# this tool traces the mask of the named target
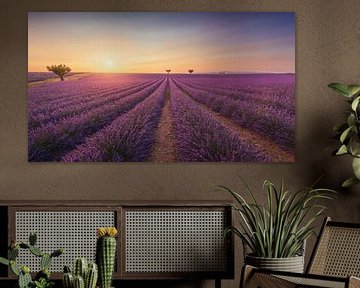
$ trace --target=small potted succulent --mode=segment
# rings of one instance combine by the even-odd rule
[[[244,246],[244,253],[245,263],[257,267],[267,269],[302,273],[304,268],[304,250],[305,242],[314,232],[316,226],[314,223],[324,212],[326,207],[318,204],[318,200],[327,199],[331,199],[334,191],[327,189],[323,189],[305,188],[295,193],[285,190],[282,182],[280,189],[266,179],[263,185],[267,195],[267,201],[266,205],[260,204],[249,187],[242,179],[246,193],[252,199],[248,202],[243,196],[229,188],[222,186],[218,186],[223,190],[228,192],[235,198],[235,203],[233,207],[240,217],[239,226],[237,227],[233,226],[226,229],[226,234],[231,232],[240,237]]]
[[[30,233],[29,239],[29,243],[19,242],[20,243],[13,242],[10,247],[8,253],[8,259],[0,257],[0,263],[5,265],[10,266],[11,271],[18,277],[18,288],[49,288],[54,286],[54,282],[50,281],[50,266],[54,257],[57,257],[63,254],[63,249],[57,249],[51,253],[47,253],[43,252],[40,248],[36,246],[37,239],[37,235],[34,233]],[[33,280],[30,273],[30,269],[27,265],[19,266],[16,262],[16,260],[19,255],[20,248],[21,249],[27,250],[34,255],[40,258],[40,264],[41,270],[36,274]]]
[[[65,266],[63,276],[63,288],[96,288],[96,284],[98,279],[98,268],[96,263],[90,262],[85,258],[77,258],[74,264],[73,272],[69,266]]]
[[[327,86],[339,94],[345,97],[347,102],[350,104],[350,108],[347,112],[347,117],[346,122],[340,124],[334,127],[334,131],[337,133],[336,138],[338,138],[340,143],[336,150],[334,151],[334,155],[340,156],[341,155],[349,155],[353,158],[352,165],[354,176],[350,178],[343,182],[342,187],[348,187],[354,184],[360,183],[360,109],[359,105],[360,97],[360,85],[346,85],[339,83],[332,83]]]

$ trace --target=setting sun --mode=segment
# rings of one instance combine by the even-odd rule
[[[107,69],[110,73],[113,67],[113,62],[110,60],[109,59],[106,63],[106,64]]]

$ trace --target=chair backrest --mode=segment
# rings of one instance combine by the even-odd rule
[[[360,223],[351,223],[333,222],[330,218],[326,218],[322,228],[312,256],[311,257],[307,271],[307,273],[322,275],[337,276],[353,276],[360,277]]]

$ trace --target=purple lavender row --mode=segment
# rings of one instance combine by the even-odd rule
[[[31,82],[40,81],[53,78],[57,78],[58,77],[51,72],[29,72],[28,75],[28,82]]]
[[[74,97],[78,97],[79,93],[84,95],[84,90],[88,90],[91,89],[94,93],[116,88],[120,86],[123,87],[130,85],[139,84],[156,80],[156,78],[160,78],[159,75],[134,75],[130,76],[126,75],[114,75],[108,76],[100,74],[90,74],[76,80],[47,83],[41,85],[31,86],[28,88],[29,96],[29,104],[37,104],[48,103],[52,101],[66,100]],[[63,89],[65,85],[67,89]]]
[[[79,107],[82,106],[91,105],[92,102],[106,101],[107,97],[115,94],[115,98],[118,93],[123,94],[127,91],[131,90],[130,92],[137,92],[137,87],[141,85],[140,89],[156,82],[155,80],[144,84],[131,85],[127,85],[119,87],[117,86],[105,89],[96,89],[95,91],[88,86],[82,86],[82,90],[81,93],[76,94],[69,98],[63,97],[57,100],[50,101],[43,104],[29,104],[28,111],[29,109],[29,128],[35,128],[46,123],[50,120],[54,122],[59,118],[78,113],[75,111],[71,111],[74,109],[80,111],[84,110],[86,107]],[[66,91],[70,94],[72,90],[67,84],[66,86],[59,89],[49,89],[49,93],[53,94],[57,94],[58,90],[62,92]]]
[[[187,89],[192,91],[192,93],[202,94],[206,93],[212,95],[218,99],[218,97],[229,98],[230,101],[237,102],[241,105],[243,103],[250,103],[254,106],[262,107],[266,107],[265,109],[280,115],[295,115],[294,94],[294,89],[289,90],[284,88],[281,84],[277,85],[281,87],[272,87],[272,96],[276,95],[280,92],[284,100],[287,96],[292,101],[280,101],[278,98],[276,101],[275,97],[268,97],[261,91],[260,91],[258,87],[248,88],[251,92],[249,93],[239,93],[239,91],[235,93],[228,93],[222,88],[213,89],[205,87],[200,88],[190,83],[185,83],[175,79],[174,80],[178,86],[180,84],[182,89]],[[262,89],[266,87],[262,87]],[[286,95],[293,95],[289,96]]]
[[[282,148],[292,152],[295,150],[295,115],[291,111],[274,109],[273,107],[255,102],[248,101],[234,100],[222,95],[189,88],[182,84],[175,82],[178,87],[179,88],[184,91],[194,99],[210,108],[214,111],[229,118],[236,123],[243,127],[245,127],[260,133],[271,139]]]
[[[69,101],[81,97],[86,97],[90,94],[86,93],[91,89],[92,94],[109,92],[120,87],[124,88],[153,81],[159,80],[161,77],[141,77],[143,76],[124,77],[124,79],[119,76],[115,77],[105,78],[102,75],[92,74],[76,80],[62,82],[48,83],[43,85],[31,86],[28,89],[29,103],[29,107],[34,106],[40,106],[45,104]]]
[[[85,81],[79,81],[75,83],[68,84],[70,83],[63,84],[64,86],[47,85],[42,86],[41,93],[47,93],[47,95],[51,95],[54,99],[45,99],[40,97],[39,91],[34,91],[33,87],[28,87],[28,95],[30,98],[28,108],[34,110],[46,109],[52,105],[65,104],[70,104],[71,102],[80,98],[83,99],[90,98],[94,96],[113,91],[115,91],[120,88],[118,86],[106,87],[93,87],[90,82],[83,80]],[[122,88],[126,89],[129,85],[123,85]],[[91,94],[88,92],[91,91]]]
[[[38,85],[28,87],[29,97],[29,102],[32,104],[37,104],[46,103],[56,100],[54,101],[60,100],[64,97],[66,99],[74,97],[83,92],[83,88],[87,87],[95,92],[114,87],[114,85],[98,85],[96,75],[87,75],[78,80],[66,81],[68,80],[58,82],[46,83]],[[68,89],[63,89],[65,85]]]
[[[104,105],[114,104],[120,99],[139,92],[145,89],[151,89],[158,86],[162,80],[159,80],[156,82],[148,84],[136,85],[135,87],[123,90],[119,89],[112,92],[100,94],[95,94],[89,100],[88,98],[84,100],[80,97],[74,102],[69,106],[63,105],[52,107],[48,107],[48,110],[36,113],[29,111],[29,129],[33,129],[46,124],[50,122],[54,124],[60,120],[66,117],[78,115],[85,113],[96,107],[100,107]],[[91,90],[87,92],[91,95]]]
[[[65,162],[82,162],[86,161],[97,162],[133,162],[146,161],[148,158],[155,139],[155,131],[159,121],[164,100],[167,84],[165,80],[155,93],[127,113],[114,120],[110,125],[90,137],[82,144],[61,159]]]
[[[160,85],[162,79],[157,81],[148,83],[140,85],[133,86],[129,88],[121,89],[123,88],[117,88],[111,92],[99,93],[93,93],[91,89],[86,90],[86,87],[84,87],[84,91],[88,94],[91,99],[87,98],[78,97],[77,102],[71,103],[62,107],[56,105],[52,108],[50,104],[48,109],[43,112],[38,112],[36,115],[33,111],[29,111],[29,128],[36,128],[41,125],[43,126],[50,122],[54,123],[65,118],[85,113],[90,110],[97,107],[104,105],[113,103],[120,99],[142,91],[144,89],[148,89]],[[63,90],[67,89],[64,86]]]
[[[210,92],[225,95],[236,100],[240,100],[253,101],[266,104],[278,109],[285,109],[295,113],[295,79],[293,74],[265,75],[259,75],[228,75],[224,76],[216,75],[217,77],[213,75],[196,75],[192,78],[188,75],[174,75],[175,79],[179,82],[186,84],[196,89],[201,89]]]
[[[126,78],[126,80],[119,78],[117,82],[115,78],[110,82],[95,74],[87,76],[75,81],[57,82],[44,85],[32,86],[28,87],[29,104],[29,108],[33,108],[46,105],[58,103],[68,103],[79,98],[86,98],[96,94],[101,94],[113,91],[120,88],[125,89],[146,83],[154,82],[160,79],[160,77],[153,78],[146,81],[142,80],[142,77],[136,78],[137,77]],[[91,91],[90,94],[87,92]]]
[[[186,88],[182,85],[178,86],[184,90],[196,100],[206,105],[215,111],[231,119],[236,123],[242,126],[261,133],[270,138],[276,143],[283,148],[290,151],[294,151],[295,147],[295,117],[294,112],[280,109],[275,109],[272,107],[262,103],[247,101],[237,101],[223,97],[220,95],[208,92],[198,91]]]
[[[242,88],[247,86],[250,87],[263,86],[282,83],[283,84],[293,84],[295,81],[295,74],[288,73],[290,74],[228,74],[224,75],[214,74],[196,74],[192,75],[180,74],[172,74],[176,77],[182,79],[186,82],[190,81],[196,84],[202,84],[204,83],[209,84],[210,87],[223,87]]]
[[[179,161],[194,162],[192,161],[209,162],[217,162],[221,161],[232,162],[238,162],[242,161],[251,162],[260,162],[271,161],[271,159],[256,147],[227,127],[218,121],[209,113],[205,110],[197,103],[182,91],[170,80],[170,86],[171,96],[170,105],[174,121],[175,130],[178,155],[177,156]]]
[[[83,142],[86,137],[96,132],[105,126],[109,124],[115,119],[121,115],[132,109],[139,103],[147,98],[160,88],[158,87],[163,85],[165,80],[156,87],[152,87],[149,89],[145,89],[133,95],[121,99],[112,104],[108,104],[91,110],[78,116],[68,117],[55,124],[50,123],[46,125],[30,131],[28,137],[28,144],[29,148],[28,155],[29,161],[59,161],[62,156],[73,149],[79,144]]]
[[[244,85],[241,87],[231,86],[237,84],[228,81],[228,87],[224,83],[219,86],[214,87],[210,77],[208,78],[202,77],[204,82],[194,81],[189,76],[177,75],[173,77],[177,83],[186,85],[193,89],[205,91],[211,93],[221,94],[221,95],[237,100],[250,101],[257,102],[261,105],[266,105],[270,106],[274,109],[278,110],[280,109],[287,110],[292,113],[295,113],[295,83],[286,83],[289,81],[275,83],[252,85]]]

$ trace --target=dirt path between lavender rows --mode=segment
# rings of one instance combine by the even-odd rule
[[[230,119],[225,117],[202,104],[198,102],[196,102],[203,106],[203,108],[211,114],[212,114],[214,118],[223,124],[237,133],[240,137],[245,139],[255,146],[261,151],[265,152],[267,154],[272,157],[272,162],[295,162],[295,156],[293,153],[286,151],[281,148],[275,143],[266,137],[253,131],[249,129],[244,128],[235,123]]]
[[[242,138],[246,139],[260,150],[272,157],[272,162],[295,162],[295,154],[285,150],[280,147],[269,138],[254,131],[240,126],[234,122],[230,119],[214,111],[210,108],[192,98],[198,104],[218,121],[235,132]],[[183,90],[187,96],[191,97],[186,90]]]
[[[172,117],[170,109],[170,99],[171,95],[168,89],[165,96],[165,102],[162,109],[162,113],[160,119],[157,129],[155,133],[155,142],[151,153],[148,161],[153,162],[176,162],[176,149],[175,134],[173,126]]]

